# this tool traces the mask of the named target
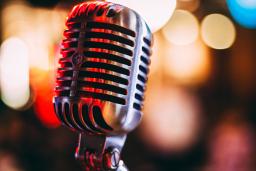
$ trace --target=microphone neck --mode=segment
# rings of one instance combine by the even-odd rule
[[[93,171],[97,170],[106,171],[112,170],[119,171],[128,171],[128,170],[121,159],[120,155],[125,142],[127,136],[126,134],[122,135],[111,136],[101,135],[90,134],[84,133],[80,133],[79,136],[79,140],[75,155],[76,159],[80,161],[85,167],[87,171]]]

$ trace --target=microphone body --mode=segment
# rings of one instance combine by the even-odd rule
[[[56,114],[63,125],[71,129],[80,133],[80,144],[78,148],[77,157],[81,156],[81,143],[88,149],[92,149],[102,153],[109,146],[116,146],[120,153],[125,140],[126,134],[134,129],[139,123],[141,119],[144,96],[149,69],[151,50],[152,35],[146,23],[135,11],[123,6],[107,2],[85,2],[75,6],[68,16],[66,23],[67,28],[64,32],[64,39],[62,43],[61,56],[57,73],[55,92],[53,102]],[[95,142],[106,145],[100,150],[95,146]]]

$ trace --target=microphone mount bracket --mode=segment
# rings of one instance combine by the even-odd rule
[[[112,136],[100,135],[96,135],[84,133],[80,133],[79,136],[79,140],[75,155],[76,159],[82,162],[86,169],[86,171],[128,171],[128,170],[124,163],[120,158],[120,155],[126,139],[126,134],[122,135]]]

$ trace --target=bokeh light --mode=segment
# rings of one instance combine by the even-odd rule
[[[22,171],[22,170],[19,166],[18,162],[14,155],[6,153],[0,153],[0,170],[3,171]]]
[[[188,11],[182,10],[176,10],[173,15],[173,16],[162,30],[164,35],[167,40],[174,44],[179,45],[184,45],[189,44],[193,42],[198,38],[199,30],[199,24],[197,19],[193,14]]]
[[[3,30],[3,38],[7,38],[11,36],[16,36],[20,37],[25,41],[28,46],[29,50],[29,62],[30,68],[37,68],[45,70],[53,69],[52,60],[53,56],[50,51],[54,43],[59,42],[61,38],[61,33],[63,32],[65,20],[67,13],[63,10],[55,10],[57,11],[47,9],[33,8],[22,1],[18,3],[11,3],[3,8],[1,12],[4,17],[2,19],[3,25],[5,26]]]
[[[3,31],[3,38],[7,38],[13,36],[19,37],[26,43],[28,62],[29,60],[28,66],[30,70],[30,84],[33,91],[30,96],[33,100],[35,112],[36,115],[43,125],[49,128],[54,128],[60,125],[60,123],[54,113],[54,110],[52,104],[54,73],[54,58],[56,50],[56,44],[60,42],[64,28],[65,20],[68,12],[64,9],[57,9],[53,10],[45,8],[35,8],[26,3],[26,1],[21,1],[18,3],[10,3],[3,7],[2,14]],[[20,83],[15,83],[19,86],[20,86]]]
[[[34,109],[36,115],[40,122],[46,127],[51,128],[55,128],[59,126],[60,126],[60,122],[54,112],[54,108],[52,102],[53,93],[54,85],[54,72],[50,70],[51,71],[47,71],[38,69],[34,69],[31,76],[32,80],[31,79],[31,84],[33,88],[34,92],[36,96],[35,98]]]
[[[207,80],[211,70],[211,60],[208,48],[202,43],[203,42],[199,40],[194,43],[184,46],[180,46],[169,44],[168,45],[164,50],[165,50],[165,58],[164,67],[167,74],[177,82],[179,83],[191,85],[202,83]]]
[[[221,14],[210,14],[204,18],[202,22],[201,31],[202,37],[205,43],[212,48],[217,49],[226,49],[230,47],[231,47],[235,40],[236,36],[236,32],[235,27],[231,20],[227,17]]]
[[[212,133],[209,139],[209,160],[206,169],[202,171],[214,170],[237,171],[243,170],[244,171],[248,171],[253,170],[254,164],[254,160],[253,158],[254,154],[255,138],[254,131],[249,123],[244,122],[243,118],[238,115],[235,110],[231,112],[225,113],[226,117],[223,118],[221,122],[217,124],[216,128],[214,128]],[[245,115],[240,115],[243,116]]]
[[[1,93],[2,99],[6,105],[12,108],[17,109],[21,108],[26,105],[28,101],[30,96],[29,79],[29,69],[28,52],[28,48],[24,42],[21,39],[12,37],[4,41],[1,47]]]
[[[241,25],[247,28],[255,29],[256,27],[256,0],[227,0],[227,5],[229,9],[231,14],[236,21],[237,22]]]
[[[107,0],[107,1],[123,5],[128,7],[138,12],[145,20],[149,26],[152,32],[155,32],[165,25],[168,21],[172,15],[176,6],[176,0],[160,0],[156,1],[140,0]]]
[[[200,117],[200,105],[197,98],[183,89],[177,87],[169,86],[171,87],[163,86],[149,86],[149,90],[147,96],[147,100],[145,104],[145,114],[142,122],[141,133],[143,138],[148,145],[154,147],[151,149],[154,149],[161,153],[180,152],[185,150],[191,146],[194,142],[199,132],[198,132],[201,124]]]

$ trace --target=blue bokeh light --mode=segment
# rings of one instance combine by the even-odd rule
[[[227,4],[230,11],[235,21],[244,27],[251,29],[256,29],[256,0],[227,0]]]

